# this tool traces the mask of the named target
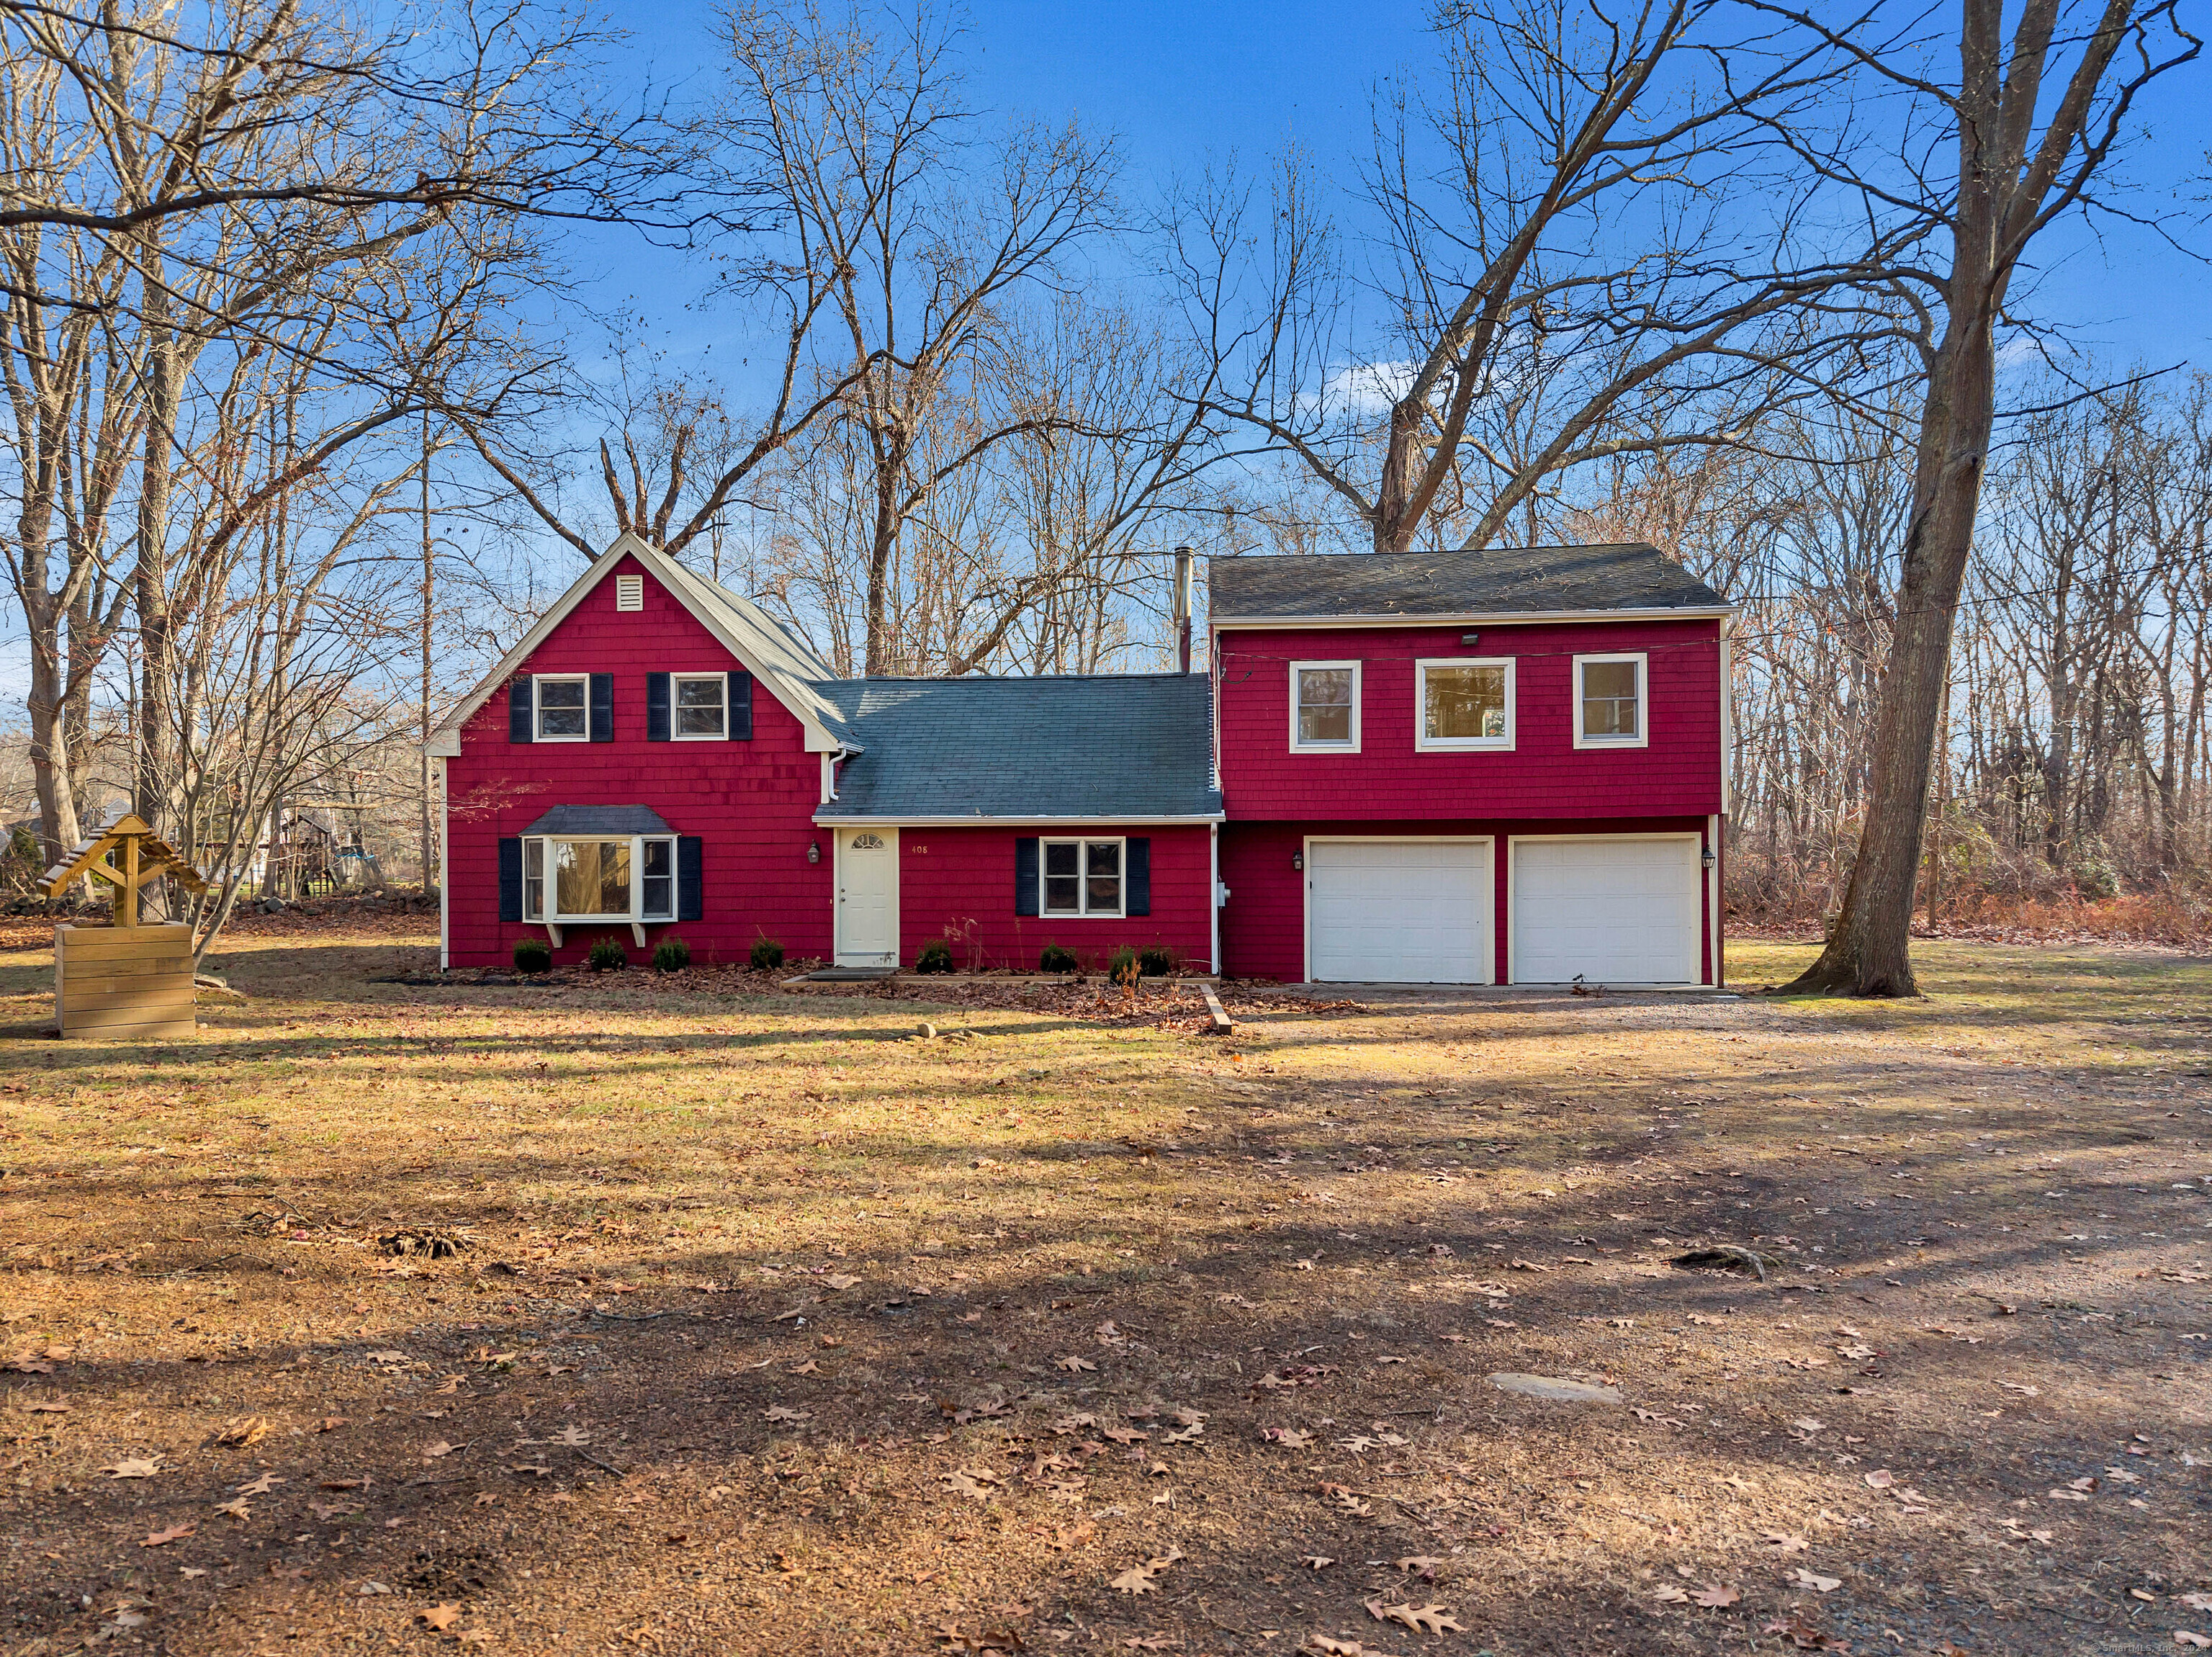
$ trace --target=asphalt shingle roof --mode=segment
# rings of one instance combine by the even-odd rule
[[[1209,566],[1210,613],[1215,619],[1318,617],[1516,614],[1624,609],[1717,609],[1728,600],[1649,544],[1634,544],[1358,554],[1221,557]]]
[[[562,805],[551,807],[522,832],[526,835],[555,834],[660,835],[671,832],[669,824],[650,807],[643,805]]]
[[[813,686],[863,752],[842,768],[836,801],[822,808],[823,816],[887,818],[1172,818],[1218,814],[1222,798],[1211,786],[1209,683],[1204,675],[1161,674],[1018,678],[878,679],[816,681]]]

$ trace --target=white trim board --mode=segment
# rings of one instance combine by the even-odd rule
[[[1551,622],[1630,621],[1716,619],[1740,615],[1740,606],[1687,608],[1629,608],[1564,611],[1262,616],[1218,615],[1209,618],[1209,631],[1340,628],[1409,627],[1494,624],[1540,624]]]
[[[1225,813],[1175,816],[1035,816],[1016,817],[957,816],[842,816],[817,813],[811,820],[817,826],[828,828],[860,827],[1035,828],[1059,829],[1219,825],[1226,820]]]

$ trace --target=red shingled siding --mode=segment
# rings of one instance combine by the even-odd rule
[[[1319,803],[1333,819],[1540,817],[1553,819],[1712,813],[1722,809],[1718,622],[1688,620],[1359,630],[1227,631],[1218,637],[1219,752],[1226,806],[1232,820],[1284,819],[1315,814]],[[1467,655],[1516,657],[1516,747],[1512,752],[1423,752],[1415,750],[1415,660]],[[1647,651],[1650,746],[1640,748],[1575,749],[1571,722],[1573,655]],[[1289,661],[1351,659],[1363,661],[1361,752],[1356,754],[1293,753],[1289,747]],[[1465,630],[1480,634],[1474,648],[1459,643]]]
[[[615,575],[642,572],[635,560],[623,559],[558,626],[520,671],[523,673],[599,672],[614,674],[616,738],[611,743],[509,744],[507,692],[501,688],[465,724],[459,756],[447,760],[449,929],[453,966],[503,966],[520,937],[545,935],[543,926],[498,922],[497,838],[519,833],[549,807],[562,804],[646,804],[679,832],[703,837],[704,921],[648,925],[649,941],[673,933],[684,938],[699,960],[742,959],[762,933],[780,939],[793,959],[830,954],[832,863],[830,838],[810,822],[820,794],[819,756],[805,752],[802,724],[759,684],[754,688],[752,740],[725,743],[648,742],[646,739],[646,673],[653,671],[726,671],[740,666],[704,626],[647,574],[642,612],[617,612]],[[637,955],[627,927],[567,929],[558,960],[580,960],[592,941],[611,932]],[[821,862],[810,866],[805,854],[811,840],[822,845]]]
[[[1151,840],[1151,914],[1117,919],[1014,915],[1015,839],[1040,831],[1021,828],[903,828],[900,834],[901,960],[909,967],[926,943],[942,935],[952,942],[956,961],[964,967],[970,958],[969,937],[981,952],[984,966],[1034,972],[1043,947],[1055,942],[1088,964],[1102,965],[1118,946],[1165,944],[1200,972],[1210,969],[1211,928],[1207,905],[1211,867],[1210,832],[1203,825],[1159,825],[1097,831],[1097,836],[1145,836]]]
[[[1291,866],[1309,835],[1489,836],[1492,838],[1494,982],[1509,982],[1507,843],[1509,836],[1590,832],[1594,826],[1587,818],[1483,819],[1343,820],[1225,824],[1220,836],[1221,878],[1231,895],[1221,915],[1224,974],[1297,983],[1304,979],[1304,874]],[[1602,826],[1626,833],[1707,832],[1705,817],[1670,816],[1608,821]],[[1713,944],[1707,905],[1700,902],[1701,971],[1711,982]]]

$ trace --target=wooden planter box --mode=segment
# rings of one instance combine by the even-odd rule
[[[196,1033],[191,928],[182,923],[124,927],[58,924],[55,930],[55,998],[58,1025],[63,1038],[120,1039],[190,1036]]]

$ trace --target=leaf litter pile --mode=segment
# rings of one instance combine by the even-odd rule
[[[1626,995],[1231,996],[1234,1038],[1065,1007],[957,1006],[928,1037],[903,999],[729,994],[647,976],[505,996],[376,982],[417,946],[340,930],[239,940],[218,967],[252,999],[204,1010],[199,1039],[132,1049],[18,1038],[0,1050],[0,1336],[8,1510],[0,1652],[827,1652],[1528,1653],[2131,1653],[2212,1648],[2212,1409],[2204,1384],[2212,1320],[2212,970],[2169,956],[1925,947],[1933,1001],[1891,1006]],[[49,967],[30,949],[0,958],[9,1021],[34,1026]],[[1747,946],[1738,972],[1785,978],[1804,950]]]

